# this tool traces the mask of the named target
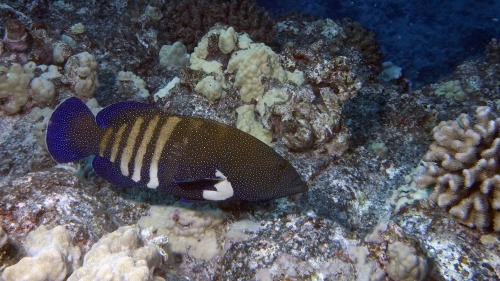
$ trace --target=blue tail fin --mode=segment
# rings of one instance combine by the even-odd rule
[[[54,160],[60,163],[72,162],[94,154],[98,153],[98,146],[103,133],[103,129],[99,127],[95,121],[94,116],[88,107],[81,101],[78,98],[74,97],[68,99],[58,106],[53,113],[47,127],[46,138],[47,147]]]

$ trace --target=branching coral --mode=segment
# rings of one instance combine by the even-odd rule
[[[500,232],[500,172],[499,168],[500,154],[500,132],[499,127],[500,119],[494,117],[490,107],[477,107],[477,125],[473,122],[469,116],[465,114],[460,115],[457,121],[441,122],[433,131],[435,142],[431,144],[429,151],[423,157],[427,169],[424,174],[416,177],[415,181],[420,188],[434,187],[434,192],[430,195],[430,199],[442,207],[447,208],[452,216],[465,225],[482,229],[492,229]]]
[[[368,280],[372,281],[381,280],[386,280],[386,273],[393,280],[403,281],[418,280],[426,280],[425,278],[429,268],[427,261],[417,245],[412,241],[411,236],[406,236],[400,227],[391,221],[380,221],[371,233],[365,237],[366,244],[357,246],[348,246],[347,253],[352,261],[356,262],[355,266],[357,271],[357,280]],[[378,261],[374,261],[375,256]]]

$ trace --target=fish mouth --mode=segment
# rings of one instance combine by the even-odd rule
[[[297,176],[292,182],[293,189],[294,189],[296,193],[299,193],[308,191],[308,187],[306,183],[302,180],[300,176]]]

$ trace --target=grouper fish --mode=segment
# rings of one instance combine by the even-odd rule
[[[95,116],[85,104],[74,96],[66,100],[55,109],[47,126],[46,137],[47,148],[54,160],[60,163],[72,162],[95,154],[92,164],[95,173],[110,183],[117,185],[161,190],[188,200],[201,201],[254,201],[278,198],[307,191],[308,187],[292,165],[266,144],[254,137],[236,128],[215,121],[194,117],[169,115],[158,108],[139,102],[119,102],[106,107]]]

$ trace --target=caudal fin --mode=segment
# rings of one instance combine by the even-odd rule
[[[76,97],[71,97],[58,106],[53,113],[47,127],[46,136],[46,142],[48,150],[54,160],[60,163],[72,162],[97,153],[99,142],[102,136],[103,129],[98,126],[92,113],[86,105]]]

